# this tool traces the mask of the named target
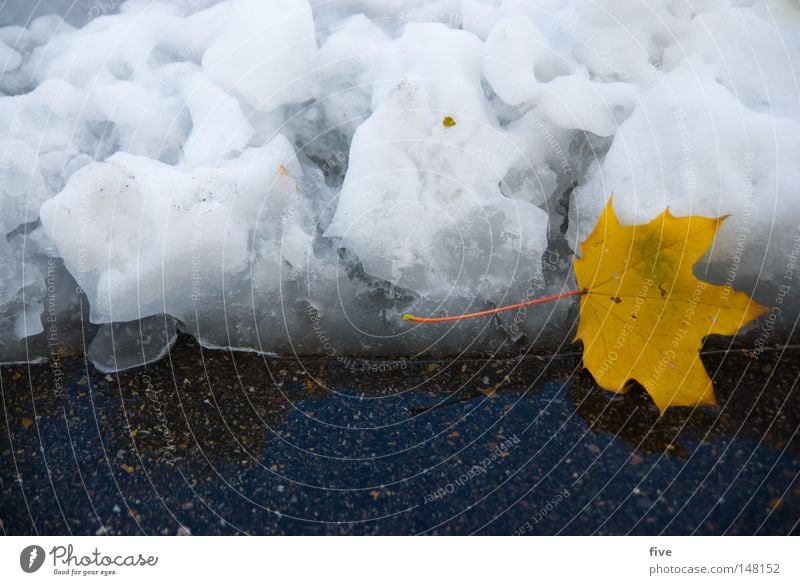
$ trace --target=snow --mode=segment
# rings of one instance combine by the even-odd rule
[[[19,68],[22,59],[20,53],[6,45],[4,42],[0,41],[0,64],[2,64],[2,72],[9,72]]]
[[[463,353],[554,351],[568,343],[574,307],[569,301],[447,327],[413,327],[399,320],[402,313],[449,314],[478,310],[573,288],[570,262],[613,190],[615,210],[624,222],[646,222],[668,206],[674,214],[728,215],[716,243],[697,271],[711,281],[731,284],[778,310],[767,341],[780,342],[800,313],[797,256],[800,250],[800,99],[800,6],[793,0],[723,2],[716,0],[311,0],[140,0],[70,3],[13,4],[0,18],[0,225],[6,237],[0,240],[0,362],[47,358],[53,338],[67,348],[86,338],[89,358],[105,372],[162,357],[181,330],[207,346],[289,354],[358,355],[453,355]]]

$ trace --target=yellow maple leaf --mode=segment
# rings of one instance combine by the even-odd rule
[[[706,252],[725,218],[709,218],[698,216],[675,217],[667,210],[645,225],[620,225],[610,198],[592,233],[581,245],[582,256],[574,260],[574,269],[581,294],[579,323],[576,339],[584,342],[583,362],[601,388],[625,394],[632,380],[639,382],[650,395],[661,412],[670,406],[716,405],[712,384],[698,353],[704,338],[711,334],[733,335],[744,325],[768,310],[746,295],[727,286],[714,285],[697,279],[693,273],[693,266]]]

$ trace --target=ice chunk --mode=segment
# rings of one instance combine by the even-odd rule
[[[298,0],[289,4],[276,0],[233,0],[230,4],[231,15],[220,37],[210,46],[203,56],[203,69],[207,76],[226,90],[239,96],[255,109],[270,110],[286,103],[303,101],[309,96],[306,75],[314,65],[317,49],[312,13],[307,0]]]
[[[750,108],[775,115],[790,115],[796,119],[800,113],[800,94],[792,73],[800,69],[800,52],[789,49],[800,23],[800,11],[795,10],[793,14],[784,14],[788,18],[794,16],[794,27],[785,20],[759,16],[756,7],[739,6],[724,10],[715,5],[716,10],[699,14],[684,25],[680,43],[672,44],[665,49],[663,60],[667,68],[682,66],[726,86],[742,103]]]
[[[312,144],[331,132],[341,132],[348,142],[344,145],[346,151],[356,129],[372,112],[372,95],[375,80],[382,76],[385,66],[382,58],[387,45],[392,41],[374,22],[360,14],[341,21],[319,50],[319,69],[314,74],[317,84],[327,90],[319,96],[317,104],[322,110],[322,119],[315,122],[315,133],[309,137]],[[320,127],[325,131],[320,134]]]
[[[212,1],[201,3],[192,1],[187,5],[192,11],[182,10],[183,17],[176,21],[167,34],[158,40],[158,48],[168,52],[171,59],[164,57],[165,61],[190,61],[200,64],[204,53],[219,37],[230,16],[230,5],[226,2],[218,2]],[[201,4],[210,4],[205,7]]]
[[[550,50],[544,36],[536,26],[526,17],[504,18],[494,26],[486,41],[487,48],[484,63],[484,74],[491,87],[503,101],[513,106],[532,100],[539,94],[539,84],[534,73],[534,68],[538,60],[543,59]]]
[[[2,169],[0,179],[0,204],[2,211],[0,215],[0,225],[4,236],[21,224],[36,221],[38,214],[38,206],[53,194],[46,184],[41,171],[41,164],[36,150],[29,144],[17,139],[8,139],[3,146],[14,154]]]
[[[263,237],[276,250],[281,245],[279,236],[288,221],[302,222],[307,213],[306,203],[298,192],[297,181],[302,175],[291,145],[281,135],[264,147],[246,149],[239,158],[185,171],[140,156],[118,153],[107,161],[82,168],[71,177],[63,191],[40,208],[43,227],[90,298],[92,322],[132,321],[163,312],[181,318],[198,309],[214,311],[212,302],[224,291],[226,277],[242,279],[252,260],[255,245],[260,245]],[[107,218],[103,223],[92,220],[97,217]]]
[[[22,60],[21,56],[17,51],[10,47],[0,40],[0,73],[4,73],[12,71],[16,69],[20,66]]]
[[[182,120],[182,101],[177,98],[164,96],[158,89],[130,81],[118,81],[102,86],[93,92],[92,97],[102,113],[102,120],[113,123],[119,133],[120,147],[124,151],[174,163],[187,133],[188,124]]]
[[[175,319],[166,315],[155,315],[133,322],[118,322],[103,325],[93,339],[88,349],[87,355],[95,367],[102,372],[111,372],[124,370],[157,360],[167,354],[177,338]]]
[[[620,29],[626,26],[634,26],[643,20],[654,17],[660,11],[669,4],[671,0],[570,0],[570,5],[576,13],[580,14],[582,19],[594,26],[606,26]]]
[[[42,324],[43,303],[39,300],[32,302],[23,310],[18,313],[14,326],[14,333],[18,339],[24,339],[28,337],[34,336],[44,331]]]
[[[537,102],[538,109],[560,127],[586,131],[601,136],[612,136],[617,130],[617,118],[627,117],[633,109],[635,97],[633,89],[627,83],[592,83],[580,74],[558,77],[545,85]]]
[[[220,90],[201,75],[197,75],[188,80],[185,87],[186,100],[192,119],[192,130],[184,147],[184,163],[190,167],[207,164],[226,158],[229,154],[243,150],[255,131],[244,116],[238,101]]]
[[[528,203],[504,198],[499,186],[518,153],[491,115],[480,87],[481,45],[473,35],[448,29],[438,24],[408,25],[395,50],[385,58],[394,65],[399,81],[382,83],[372,96],[376,111],[356,132],[350,152],[350,162],[335,216],[325,235],[341,238],[342,245],[356,254],[369,274],[425,295],[472,294],[481,286],[498,287],[537,268],[546,244],[546,214]],[[435,52],[435,59],[423,51],[428,47]]]
[[[626,82],[644,86],[652,83],[658,70],[664,48],[672,43],[680,44],[669,26],[675,19],[668,14],[636,19],[636,26],[627,26],[626,20],[613,21],[613,12],[604,12],[601,3],[584,11],[586,2],[577,2],[573,7],[560,11],[555,25],[557,33],[552,35],[553,43],[562,59],[574,64],[576,71],[585,71],[593,81]],[[594,16],[606,21],[604,26],[596,26]],[[646,5],[640,5],[632,10],[646,9]]]
[[[383,0],[379,2],[372,0],[339,0],[332,2],[314,0],[313,5],[314,19],[320,32],[324,34],[336,30],[342,21],[354,15],[363,14],[394,37],[401,34],[404,27],[410,23],[441,23],[450,28],[460,28],[463,23],[461,16],[461,0]]]
[[[5,237],[0,239],[0,273],[4,274],[0,282],[0,364],[16,359],[26,359],[39,357],[35,351],[28,354],[26,345],[29,338],[43,332],[42,320],[43,302],[45,294],[44,283],[35,265],[25,261],[24,254],[17,247],[11,248]]]
[[[57,34],[48,42],[33,52],[34,61],[41,63],[33,72],[37,80],[62,79],[80,87],[87,87],[98,83],[103,84],[115,80],[128,80],[145,75],[149,69],[154,49],[161,38],[168,34],[175,24],[175,16],[161,10],[162,4],[153,3],[138,12],[98,17],[81,29]]]

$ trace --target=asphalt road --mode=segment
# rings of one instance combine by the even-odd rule
[[[713,409],[670,409],[662,418],[641,389],[620,397],[597,388],[575,354],[507,360],[425,361],[354,361],[278,359],[251,354],[204,350],[183,336],[168,357],[155,364],[111,376],[96,372],[80,356],[49,364],[0,367],[3,416],[0,420],[0,523],[3,534],[649,534],[797,534],[800,520],[800,387],[800,348],[772,350],[755,357],[743,352],[705,354],[703,360],[713,374],[721,407]]]

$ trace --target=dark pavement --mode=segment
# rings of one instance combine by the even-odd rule
[[[515,534],[797,534],[800,520],[800,387],[800,348],[775,349],[754,357],[745,352],[708,352],[703,359],[714,378],[721,407],[714,409],[671,409],[662,418],[641,389],[620,397],[599,389],[581,367],[579,354],[506,360],[426,361],[377,361],[270,358],[253,354],[203,350],[183,335],[168,357],[155,364],[114,375],[100,374],[79,357],[62,360],[60,368],[47,364],[1,367],[3,416],[0,420],[0,518],[3,534]]]

